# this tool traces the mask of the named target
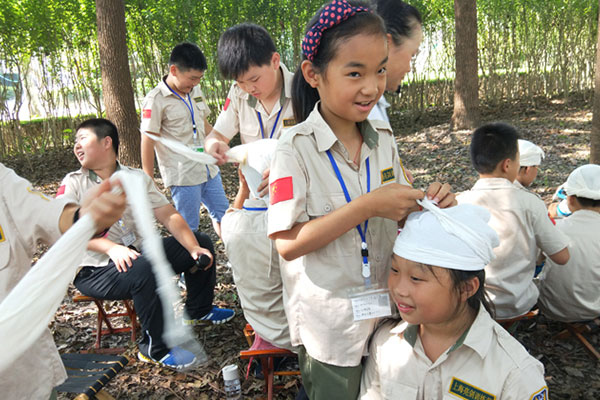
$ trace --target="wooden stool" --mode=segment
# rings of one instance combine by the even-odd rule
[[[584,337],[583,333],[589,333],[591,334],[598,331],[599,327],[591,328],[589,324],[594,324],[594,321],[587,322],[564,323],[566,329],[560,332],[553,337],[555,339],[565,339],[571,336],[575,337],[584,347],[591,356],[596,358],[596,360],[600,360],[600,352],[594,348],[594,346]]]
[[[539,310],[535,309],[530,311],[525,314],[513,318],[505,319],[496,319],[496,322],[500,324],[503,328],[512,334],[516,327],[517,321],[533,319],[538,316]]]
[[[291,357],[297,358],[298,355],[286,349],[276,348],[275,349],[257,350],[246,350],[240,352],[240,359],[249,359],[256,358],[260,360],[262,371],[266,385],[267,399],[272,400],[273,396],[274,390],[284,388],[280,385],[274,385],[274,376],[285,376],[300,375],[300,371],[275,371],[274,364],[274,358]],[[248,323],[244,329],[244,334],[249,345],[252,346],[254,336],[255,336],[253,328]]]
[[[101,346],[101,339],[103,335],[125,332],[131,332],[131,341],[136,342],[136,332],[139,325],[137,321],[137,316],[133,304],[130,304],[131,300],[122,300],[126,310],[123,312],[108,313],[104,307],[104,300],[99,299],[79,294],[73,297],[73,302],[93,302],[96,304],[98,311],[96,332],[95,330],[96,338],[94,347],[96,352],[101,353],[109,353],[116,354],[121,353],[125,350],[124,348],[102,349]],[[110,319],[118,317],[129,317],[130,321],[130,325],[117,328],[111,324]],[[103,324],[106,324],[106,329],[103,329]]]
[[[97,354],[66,353],[60,355],[67,372],[68,378],[64,383],[56,387],[57,392],[80,393],[75,399],[80,400],[96,399],[101,400],[115,400],[112,396],[103,390],[104,386],[120,371],[127,365],[129,361],[126,357]]]

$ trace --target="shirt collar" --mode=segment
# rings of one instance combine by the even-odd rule
[[[311,124],[313,128],[313,132],[319,132],[319,134],[315,136],[317,147],[320,152],[323,152],[330,149],[338,139],[329,126],[325,121],[319,111],[319,107],[320,101],[317,101],[313,110],[309,115],[306,121]],[[371,149],[375,148],[378,143],[379,134],[368,119],[357,124],[360,132],[362,134],[364,143]]]
[[[479,178],[471,190],[488,189],[496,189],[515,188],[514,183],[505,178]]]
[[[101,183],[102,181],[100,177],[92,170],[87,170],[89,169],[82,168],[82,171],[85,175],[87,172],[87,174],[91,180],[97,183]],[[116,168],[115,172],[120,170],[121,168],[120,162],[116,161]]]

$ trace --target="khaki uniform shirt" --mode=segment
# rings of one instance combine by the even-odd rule
[[[341,186],[325,151],[330,150],[344,179],[351,199],[355,199],[367,192],[366,157],[370,160],[371,191],[393,182],[409,185],[404,173],[393,134],[386,123],[379,121],[366,121],[361,124],[363,139],[359,168],[352,162],[352,158],[319,113],[317,104],[306,121],[290,129],[281,137],[271,166],[270,179],[272,192],[274,182],[280,179],[292,180],[293,194],[289,200],[276,202],[269,207],[268,234],[291,229],[294,225],[323,216],[347,204]],[[283,282],[288,298],[286,308],[293,345],[304,345],[308,354],[323,363],[347,367],[359,365],[369,336],[374,329],[375,319],[354,322],[352,308],[348,293],[350,288],[365,287],[362,275],[361,239],[355,227],[334,241],[313,252],[292,261],[280,259]],[[389,263],[398,226],[396,221],[377,217],[369,220],[366,236],[373,283],[385,285]],[[271,191],[271,202],[276,201]]]
[[[252,142],[263,138],[261,133],[264,132],[264,138],[271,138],[271,132],[276,140],[280,135],[282,129],[295,125],[292,106],[291,93],[293,75],[281,62],[280,67],[283,74],[283,86],[279,101],[273,108],[269,114],[257,99],[241,89],[234,81],[232,85],[223,109],[219,115],[213,129],[231,140],[239,131],[242,144]],[[262,122],[262,131],[259,119],[257,113],[260,113]]]
[[[378,329],[370,343],[370,354],[363,370],[360,399],[365,400],[385,399],[420,400],[496,400],[539,400],[548,399],[548,392],[544,378],[544,366],[529,354],[521,344],[493,320],[482,305],[475,320],[467,332],[445,353],[433,362],[426,355],[418,333],[418,325],[409,325],[404,322],[398,324],[394,321],[387,322]]]
[[[516,317],[529,311],[536,303],[539,293],[533,281],[538,247],[547,254],[555,254],[568,246],[567,238],[557,230],[548,216],[544,202],[536,195],[527,190],[518,188],[511,182],[503,178],[485,178],[477,181],[471,190],[461,193],[457,198],[458,202],[474,204],[487,208],[492,215],[489,224],[499,235],[500,245],[493,250],[497,258],[485,267],[486,277],[485,288],[496,309],[496,318],[501,319]]]
[[[67,201],[63,200],[52,200],[32,189],[31,184],[0,163],[0,184],[2,188],[0,192],[0,303],[30,269],[33,255],[39,243],[51,244],[60,237],[59,220]],[[16,359],[8,369],[0,373],[0,397],[7,399],[48,399],[53,388],[63,382],[67,376],[49,329],[45,329],[40,337],[20,358]]]
[[[155,88],[146,95],[143,105],[141,128],[142,132],[152,132],[159,133],[162,137],[180,142],[191,147],[193,143],[193,124],[190,110],[182,100],[168,88],[163,79]],[[213,177],[220,171],[216,165],[205,165],[193,161],[160,143],[155,141],[155,151],[160,172],[165,186],[190,186],[202,184],[208,180],[208,176]],[[205,136],[204,127],[204,119],[211,113],[200,87],[196,86],[185,100],[189,104],[189,98],[193,105],[194,117],[199,143],[203,145]]]
[[[569,247],[570,259],[566,265],[558,265],[547,259],[540,278],[540,296],[538,302],[541,311],[546,315],[554,319],[567,322],[590,320],[600,316],[600,297],[597,292],[600,285],[600,213],[589,210],[578,210],[568,217],[556,221],[556,227],[569,238]]]
[[[292,349],[287,319],[285,313],[283,301],[283,287],[279,265],[279,257],[274,242],[267,237],[267,204],[265,200],[259,199],[246,199],[242,210],[230,209],[223,218],[221,225],[223,241],[228,258],[232,266],[233,277],[237,288],[245,318],[259,335],[271,343],[281,348]]]
[[[66,175],[61,184],[61,196],[72,199],[77,202],[81,201],[82,197],[89,189],[103,182],[93,171],[82,168],[80,170],[72,172]],[[138,231],[131,206],[127,204],[126,208],[120,220],[111,227],[108,232],[106,238],[115,243],[127,246],[131,245],[141,251],[141,235]],[[164,195],[158,191],[151,178],[149,177],[141,170],[128,167],[117,164],[117,170],[124,169],[138,174],[143,177],[151,205],[153,209],[170,204]],[[80,266],[87,266],[102,267],[107,265],[111,258],[106,254],[88,250]]]

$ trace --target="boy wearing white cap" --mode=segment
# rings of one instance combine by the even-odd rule
[[[484,267],[494,258],[493,248],[499,244],[498,236],[488,224],[490,213],[482,207],[466,204],[441,210],[425,199],[421,204],[427,211],[411,214],[396,240],[388,284],[392,298],[400,313],[403,322],[389,320],[381,325],[372,338],[368,357],[362,374],[360,399],[434,399],[449,398],[472,399],[548,399],[548,391],[544,379],[544,366],[528,353],[524,347],[492,319],[483,288],[485,277]]]
[[[538,175],[538,168],[545,156],[544,152],[540,147],[529,141],[521,139],[518,139],[518,143],[520,158],[520,166],[517,177],[514,183],[517,187],[526,188],[530,186]]]
[[[518,134],[514,127],[503,123],[491,123],[478,128],[473,132],[470,150],[472,163],[480,178],[470,190],[462,193],[457,198],[459,204],[469,203],[479,205],[488,209],[491,214],[490,226],[495,229],[500,238],[500,246],[494,251],[497,258],[486,266],[487,281],[485,288],[495,306],[497,318],[502,319],[517,317],[529,311],[536,303],[539,293],[533,281],[538,247],[557,264],[564,264],[568,261],[569,255],[567,238],[559,232],[548,217],[545,204],[538,196],[528,191],[519,189],[513,184],[519,170]]]
[[[269,348],[271,344],[281,348],[292,349],[289,328],[283,304],[283,287],[277,250],[273,242],[267,235],[267,218],[269,194],[260,197],[258,190],[264,171],[269,168],[271,159],[275,151],[277,139],[265,139],[234,147],[231,151],[237,153],[245,153],[240,158],[245,159],[238,170],[240,181],[240,188],[232,206],[226,213],[222,221],[222,237],[227,255],[232,267],[233,276],[245,318],[255,330],[255,340],[252,349]]]
[[[597,293],[600,285],[600,242],[597,237],[600,230],[600,166],[595,164],[588,164],[575,169],[569,176],[564,186],[567,197],[568,206],[572,213],[571,217],[556,221],[557,229],[564,233],[569,239],[570,260],[565,266],[559,266],[551,260],[548,261],[540,277],[540,294],[538,305],[541,311],[550,318],[567,322],[590,320],[600,316],[600,298]]]

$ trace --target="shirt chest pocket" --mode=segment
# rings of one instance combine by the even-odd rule
[[[197,116],[197,120],[203,119],[205,117],[209,114],[209,111],[207,105],[202,101],[197,101],[199,102],[195,102],[195,112]]]
[[[418,388],[410,386],[400,382],[382,378],[381,383],[381,387],[382,395],[383,399],[388,400],[418,400]]]
[[[324,216],[344,206],[347,202],[343,194],[319,193],[314,193],[307,196],[307,214],[311,220]],[[355,253],[356,249],[360,249],[360,243],[357,239],[357,232],[355,227],[315,252],[323,256],[340,258],[345,257],[352,257]],[[364,223],[361,228],[364,230]]]

